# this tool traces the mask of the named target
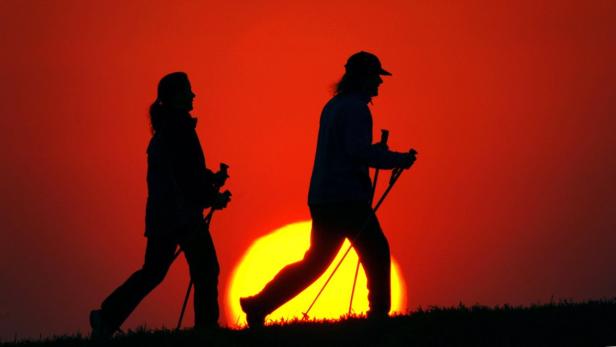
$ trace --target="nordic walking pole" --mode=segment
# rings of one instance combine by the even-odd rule
[[[359,268],[360,264],[359,257],[358,258],[353,283],[350,299],[348,314],[349,315],[351,314],[354,296]],[[370,202],[370,206],[372,206],[376,190],[378,179],[380,169],[376,167],[372,186],[372,190]],[[381,134],[380,145],[386,148],[389,134],[389,131],[385,129],[381,129]]]
[[[350,316],[352,311],[353,302],[354,296],[357,280],[359,270],[360,266],[360,262],[358,258],[358,260],[356,266],[353,283],[350,300],[348,312],[349,317]]]
[[[375,195],[378,178],[380,169],[376,167],[372,186],[372,190],[370,204],[371,206]],[[389,131],[385,129],[381,129],[381,134],[380,145],[386,148],[388,140],[389,135]]]
[[[176,328],[176,331],[180,329],[187,304],[192,289],[193,283],[192,277],[191,276],[185,297],[183,303],[181,311]],[[209,231],[209,228],[213,214],[215,210],[212,206],[204,219],[204,224]],[[220,163],[220,171],[225,175],[225,180],[229,177],[227,172],[228,168],[228,164]],[[174,260],[183,251],[180,247],[174,256]],[[220,184],[216,184],[217,193],[224,183]]]
[[[183,303],[180,315],[176,328],[176,330],[179,330],[181,326],[183,318],[187,304],[190,294],[192,289],[193,283],[192,279],[190,279],[189,284]]]
[[[181,326],[183,319],[184,314],[187,306],[187,303],[189,299],[193,284],[193,283],[192,276],[189,281],[189,283],[183,303],[181,310],[181,311],[178,322],[175,330],[179,330]],[[209,229],[210,222],[213,215],[214,209],[210,209],[210,210],[207,215],[204,219],[204,222],[207,228]],[[180,252],[181,254],[181,249],[176,252],[176,257]]]
[[[350,245],[347,249],[338,263],[326,281],[317,295],[308,308],[303,314],[303,318],[306,319],[308,318],[308,314],[311,309],[335,273],[343,261],[350,251],[353,245]],[[393,186],[398,179],[404,169],[398,168],[393,170],[389,185],[373,209],[373,213],[375,213],[391,190]],[[360,231],[356,236],[364,229],[367,223],[367,219]],[[416,153],[413,149],[410,153]]]

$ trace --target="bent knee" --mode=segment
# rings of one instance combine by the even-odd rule
[[[335,256],[335,254],[331,256],[327,255],[316,255],[313,253],[306,252],[304,259],[301,262],[302,266],[308,277],[315,276],[319,275],[326,270],[333,260]]]
[[[166,276],[168,269],[168,268],[161,269],[149,268],[143,268],[142,273],[146,282],[150,285],[152,286],[156,286],[162,282]]]
[[[207,266],[194,266],[190,268],[190,273],[192,278],[197,281],[201,280],[210,281],[217,281],[220,273],[220,267],[218,261],[212,263]]]
[[[371,251],[376,254],[380,257],[389,259],[391,253],[389,244],[386,238],[383,236],[384,237],[377,238],[371,248]]]
[[[216,263],[212,264],[211,269],[209,272],[210,273],[210,277],[217,278],[219,278],[218,277],[220,273],[220,266],[218,262],[214,262]]]

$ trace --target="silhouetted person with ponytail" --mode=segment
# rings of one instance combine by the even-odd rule
[[[321,275],[333,260],[346,238],[350,239],[366,272],[370,307],[367,317],[380,320],[388,316],[390,308],[390,254],[388,242],[371,207],[372,186],[368,167],[384,169],[408,168],[415,162],[415,154],[390,151],[384,144],[372,143],[372,117],[368,105],[378,94],[378,88],[383,81],[381,75],[392,75],[382,68],[379,59],[373,54],[361,51],[351,56],[345,66],[345,73],[336,88],[334,97],[325,105],[321,115],[317,145],[308,198],[308,202],[312,219],[311,241],[309,250],[305,254],[303,260],[285,267],[255,296],[239,299],[250,327],[262,326],[266,316],[301,292]]]
[[[203,209],[209,207],[216,209],[224,209],[230,200],[230,192],[219,193],[218,188],[224,184],[226,176],[223,172],[214,173],[206,168],[205,158],[195,129],[198,119],[191,117],[195,95],[192,91],[188,76],[181,71],[165,75],[158,84],[157,98],[150,108],[150,116],[152,135],[147,151],[148,159],[148,170],[147,175],[148,195],[146,207],[145,234],[147,240],[144,265],[102,302],[101,309],[90,312],[90,321],[93,337],[104,338],[110,337],[117,330],[146,295],[161,283],[173,261],[177,246],[183,250],[194,285],[195,328],[214,328],[218,326],[218,284],[219,266],[213,242],[207,226],[203,220]]]

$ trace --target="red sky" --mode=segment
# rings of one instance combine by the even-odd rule
[[[585,300],[616,296],[616,254],[616,136],[616,3],[612,1],[467,1],[456,4],[416,1],[234,1],[226,2],[90,1],[15,1],[0,1],[0,246],[0,339],[88,331],[87,313],[141,265],[143,258],[146,155],[148,138],[147,108],[154,99],[157,80],[169,71],[187,71],[197,95],[194,114],[199,118],[198,132],[210,167],[217,168],[220,160],[230,164],[233,201],[228,209],[214,217],[212,231],[222,268],[220,288],[223,300],[233,268],[253,240],[282,225],[309,218],[306,199],[320,112],[349,55],[362,49],[376,53],[393,76],[387,78],[372,106],[376,137],[381,127],[391,130],[390,146],[403,151],[412,146],[421,153],[415,167],[403,175],[378,215],[408,283],[409,308],[459,304],[529,304],[561,299]],[[123,327],[175,325],[187,281],[186,265],[182,259],[173,266],[166,280],[139,307]]]

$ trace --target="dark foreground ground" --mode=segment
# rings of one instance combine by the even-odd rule
[[[314,347],[333,346],[337,347],[350,346],[616,346],[616,299],[581,303],[561,303],[527,307],[514,307],[506,306],[491,308],[481,306],[444,308],[433,308],[418,311],[408,315],[394,317],[385,322],[380,323],[358,318],[351,318],[336,322],[289,322],[267,327],[258,331],[222,329],[215,331],[172,330],[134,331],[118,335],[108,342],[94,341],[82,336],[61,336],[39,341],[19,341],[0,344],[4,346],[176,346],[309,346]]]

